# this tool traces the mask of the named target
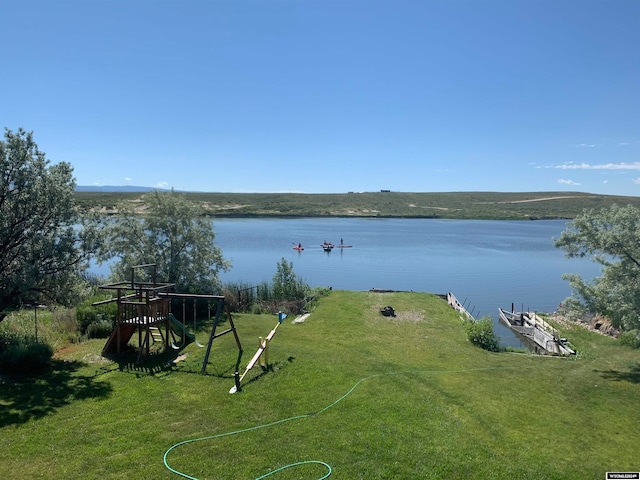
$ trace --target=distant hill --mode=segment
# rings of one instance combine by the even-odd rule
[[[577,192],[537,192],[378,192],[348,193],[343,194],[245,193],[185,192],[187,199],[201,205],[207,214],[219,217],[385,217],[514,220],[573,219],[585,209],[602,209],[614,204],[624,205],[631,204],[640,208],[640,197],[611,196]],[[74,197],[83,210],[112,211],[118,201],[135,202],[145,192],[132,190],[108,191],[104,189],[115,187],[102,187],[101,191],[77,191]],[[134,187],[119,187],[126,190]]]
[[[166,189],[149,187],[137,186],[131,186],[127,185],[123,186],[85,186],[79,185],[75,187],[77,192],[148,192],[156,190],[165,191],[169,191]]]

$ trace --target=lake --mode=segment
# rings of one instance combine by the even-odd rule
[[[476,317],[491,316],[504,345],[522,346],[508,329],[497,322],[498,307],[531,310],[542,312],[554,312],[561,301],[571,294],[570,285],[560,277],[565,273],[577,273],[588,279],[600,274],[599,266],[586,259],[565,259],[563,251],[554,247],[553,242],[566,227],[567,221],[496,221],[474,220],[328,218],[271,219],[214,219],[217,243],[234,268],[220,276],[223,281],[242,281],[252,285],[271,280],[282,257],[292,262],[294,272],[312,286],[329,286],[335,289],[357,290],[382,289],[441,293],[452,292]],[[320,245],[325,241],[338,245],[341,239],[353,247],[325,252]],[[300,242],[305,250],[298,252],[292,248]]]
[[[497,321],[499,307],[542,312],[554,312],[561,301],[571,294],[570,285],[560,277],[565,273],[577,273],[588,279],[600,275],[600,266],[586,259],[566,259],[563,251],[554,247],[553,242],[566,227],[567,221],[498,221],[476,220],[345,218],[249,219],[221,219],[213,219],[217,245],[222,249],[224,257],[232,262],[232,269],[220,275],[223,282],[241,281],[251,285],[271,280],[282,257],[293,263],[294,272],[313,287],[322,286],[348,290],[386,289],[438,293],[452,292],[476,318],[487,316],[494,318],[495,330],[503,345],[523,346],[513,333]],[[325,252],[320,245],[325,241],[338,245],[341,239],[353,247]],[[93,272],[108,275],[108,266],[94,267]],[[292,248],[300,242],[305,250],[298,252]]]

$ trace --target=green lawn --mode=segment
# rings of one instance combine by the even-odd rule
[[[331,478],[350,479],[503,479],[604,479],[606,471],[640,471],[636,434],[640,419],[640,352],[618,345],[618,341],[576,328],[562,333],[580,350],[577,360],[508,353],[490,353],[469,345],[457,314],[435,295],[415,293],[384,293],[335,291],[323,299],[305,322],[293,325],[289,316],[278,330],[269,352],[272,369],[264,374],[257,366],[245,379],[242,391],[230,396],[237,350],[231,334],[215,340],[206,376],[199,374],[205,350],[192,343],[186,349],[187,359],[168,368],[156,358],[142,366],[113,363],[98,356],[105,340],[93,340],[60,352],[49,377],[15,383],[0,379],[0,478],[166,479],[181,478],[164,466],[165,453],[178,442],[190,441],[167,452],[167,465],[193,479],[252,479],[289,464],[310,461],[327,463],[306,463],[269,476],[274,479],[318,479],[331,472]],[[241,364],[246,365],[256,351],[258,336],[266,336],[278,321],[275,315],[234,315],[234,320],[245,350]],[[395,319],[381,316],[378,309],[391,304],[399,315]],[[204,344],[208,333],[203,328],[197,339]]]

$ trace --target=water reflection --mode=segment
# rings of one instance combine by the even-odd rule
[[[271,279],[281,258],[293,262],[295,272],[313,286],[330,286],[336,289],[367,290],[372,288],[440,293],[452,292],[477,316],[492,316],[496,325],[496,331],[506,345],[521,346],[520,342],[508,329],[497,322],[498,307],[509,308],[514,303],[516,309],[551,313],[571,292],[569,286],[561,277],[564,273],[578,273],[588,278],[599,275],[599,267],[588,260],[566,259],[562,251],[553,247],[553,241],[566,227],[566,221],[480,221],[472,220],[305,218],[301,219],[215,219],[214,224],[218,243],[226,257],[233,262],[233,269],[221,277],[225,281],[243,281],[251,284]],[[325,241],[338,244],[341,238],[353,248],[325,252],[321,245]],[[305,251],[297,251],[292,248],[300,242]]]

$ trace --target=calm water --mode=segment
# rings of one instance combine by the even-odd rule
[[[312,286],[330,286],[335,289],[368,290],[372,288],[440,293],[452,292],[476,317],[491,316],[494,320],[496,333],[500,336],[504,345],[521,346],[520,342],[508,329],[497,322],[498,307],[543,312],[554,312],[561,301],[571,294],[571,289],[561,277],[563,273],[577,273],[588,279],[600,274],[599,266],[586,259],[566,259],[562,251],[553,246],[553,238],[557,238],[566,227],[566,221],[491,221],[469,220],[305,218],[301,219],[214,219],[216,242],[233,266],[231,270],[221,275],[222,282],[241,281],[252,285],[272,279],[278,263],[283,257],[292,262],[295,273]],[[320,246],[325,240],[338,245],[341,239],[352,248],[334,250],[327,254]],[[108,266],[94,267],[96,273],[108,275]],[[300,242],[306,248],[299,253],[291,248]]]
[[[566,259],[561,251],[553,246],[553,241],[566,227],[566,221],[475,221],[471,220],[310,218],[306,219],[215,219],[214,225],[218,243],[226,259],[232,260],[233,268],[221,276],[223,281],[241,281],[252,284],[271,279],[281,258],[291,261],[295,272],[312,286],[330,286],[335,289],[368,290],[372,288],[442,293],[453,292],[476,317],[486,315],[496,319],[498,307],[522,309],[551,312],[572,292],[560,275],[564,273],[578,273],[587,278],[599,275],[599,268],[589,260]],[[520,346],[519,342],[510,331],[496,322],[496,331],[505,345]],[[340,239],[353,248],[335,249],[327,254],[320,246],[325,240],[339,245]],[[299,253],[291,247],[300,242],[306,249]]]

